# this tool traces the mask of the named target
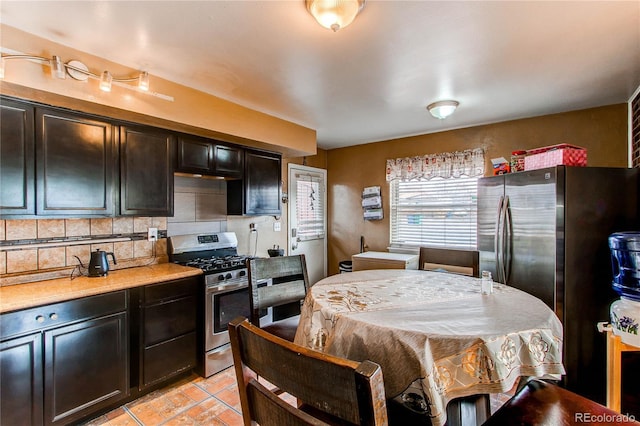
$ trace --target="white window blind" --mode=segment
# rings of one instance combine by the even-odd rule
[[[436,178],[420,181],[405,181],[395,180],[390,182],[390,201],[391,213],[390,218],[391,246],[428,246],[450,248],[476,249],[477,191],[477,177],[461,177],[459,178]]]
[[[308,240],[324,238],[325,234],[324,201],[324,193],[325,189],[321,177],[306,175],[296,175],[297,180],[296,195],[297,237],[301,240]]]

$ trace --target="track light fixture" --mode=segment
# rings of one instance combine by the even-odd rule
[[[105,70],[99,75],[90,71],[83,63],[75,60],[63,63],[59,56],[54,55],[50,58],[30,55],[17,54],[13,55],[0,55],[0,79],[4,79],[5,75],[5,71],[6,61],[19,59],[39,62],[50,67],[52,77],[60,79],[65,79],[67,74],[76,80],[85,81],[89,78],[100,80],[99,86],[102,91],[111,92],[112,82],[128,83],[126,82],[137,82],[138,89],[147,92],[149,91],[149,74],[145,71],[141,71],[137,76],[131,77],[114,77],[110,72]]]

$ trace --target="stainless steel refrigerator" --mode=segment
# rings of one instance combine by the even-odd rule
[[[566,388],[603,404],[606,398],[606,337],[595,329],[598,321],[609,321],[609,305],[619,297],[611,288],[612,274],[607,237],[613,232],[625,230],[639,230],[638,181],[638,169],[557,166],[550,168],[479,179],[478,190],[478,246],[481,270],[491,271],[495,281],[508,284],[538,297],[555,311],[564,326],[563,361],[567,373],[562,382]],[[518,307],[513,307],[516,316]]]

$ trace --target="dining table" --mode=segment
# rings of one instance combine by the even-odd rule
[[[522,376],[558,380],[565,372],[562,362],[562,348],[563,330],[561,322],[552,310],[538,298],[512,287],[494,283],[492,294],[482,294],[480,278],[451,273],[418,270],[384,269],[343,273],[324,278],[310,288],[305,298],[295,339],[296,344],[356,361],[369,360],[381,365],[387,399],[397,401],[413,411],[427,417],[434,426],[444,425],[447,420],[447,407],[450,402],[476,395],[485,396],[512,391]]]

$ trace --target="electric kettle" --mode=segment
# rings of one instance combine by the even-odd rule
[[[108,254],[111,256],[114,264],[117,264],[114,254],[111,252],[107,252],[97,249],[95,250],[97,251],[91,252],[91,256],[89,265],[88,272],[89,277],[96,277],[105,276],[108,274],[109,266],[107,258]]]

